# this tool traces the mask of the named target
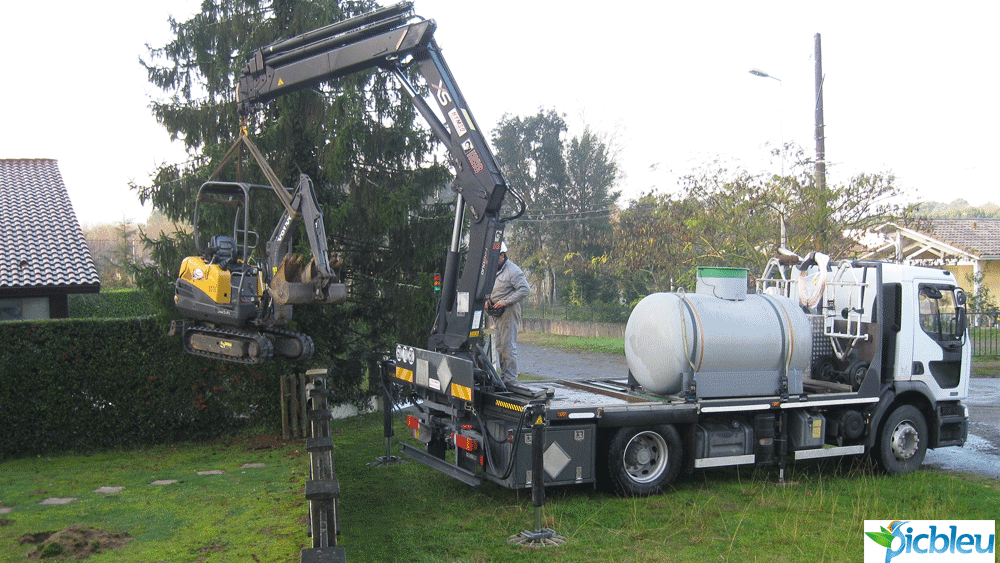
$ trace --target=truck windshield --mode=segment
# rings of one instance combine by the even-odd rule
[[[920,325],[923,331],[939,342],[959,340],[963,337],[959,327],[957,309],[953,288],[949,286],[921,285],[919,293],[919,305]]]

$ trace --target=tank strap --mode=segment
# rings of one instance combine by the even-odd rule
[[[773,309],[778,320],[782,336],[781,361],[779,365],[780,387],[781,396],[785,399],[788,395],[788,371],[790,367],[794,349],[794,339],[792,333],[792,323],[787,317],[787,313],[783,308],[779,308],[771,298],[771,296],[760,294],[768,305]]]

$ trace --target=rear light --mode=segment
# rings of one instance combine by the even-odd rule
[[[406,425],[412,429],[417,430],[419,429],[420,422],[419,419],[409,414],[406,418]]]
[[[474,439],[459,435],[455,435],[454,439],[456,446],[462,449],[471,452],[476,452],[479,448],[479,443]]]

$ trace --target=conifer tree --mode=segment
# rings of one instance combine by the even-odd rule
[[[435,203],[433,196],[448,181],[449,170],[433,163],[431,134],[420,124],[410,102],[387,73],[369,70],[278,98],[250,116],[245,126],[285,186],[295,186],[300,172],[312,177],[324,213],[330,248],[344,260],[341,276],[350,286],[349,303],[338,307],[314,305],[295,307],[295,329],[309,334],[316,343],[316,362],[330,361],[339,379],[336,389],[357,389],[365,374],[398,341],[422,345],[433,316],[431,272],[440,271],[450,232],[450,206]],[[150,186],[132,185],[140,197],[174,221],[191,221],[197,189],[218,167],[221,159],[239,135],[241,123],[233,97],[240,70],[255,49],[377,8],[373,1],[216,0],[203,3],[202,12],[185,21],[170,20],[175,37],[164,46],[152,47],[141,61],[152,84],[161,91],[151,104],[153,114],[173,139],[183,141],[190,160],[160,166]],[[140,283],[163,300],[169,299],[181,258],[195,252],[189,235],[178,233],[149,240],[157,263],[140,274]],[[261,235],[256,254],[259,260],[281,209],[269,193],[256,198],[252,228]],[[219,179],[267,184],[251,159],[223,169]]]

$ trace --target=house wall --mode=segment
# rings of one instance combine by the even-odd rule
[[[966,276],[972,276],[973,272],[973,265],[944,265],[942,268],[951,272],[954,274],[959,284],[967,293],[972,294],[974,290],[973,285]]]
[[[985,260],[981,262],[981,269],[983,276],[983,286],[987,288],[992,299],[993,304],[1000,306],[1000,261],[996,260]],[[955,276],[961,287],[970,295],[974,293],[974,287],[970,280],[973,277],[974,269],[972,265],[947,265],[942,267],[952,272]]]

